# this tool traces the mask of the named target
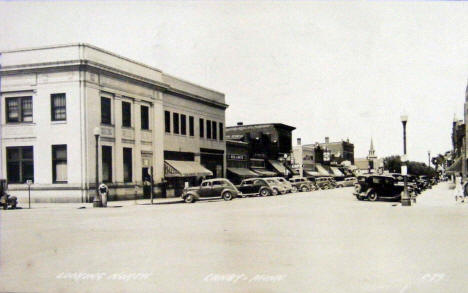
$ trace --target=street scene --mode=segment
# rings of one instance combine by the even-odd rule
[[[408,210],[395,206],[395,202],[378,202],[358,201],[352,194],[352,187],[268,197],[237,199],[227,202],[221,199],[202,200],[191,206],[171,199],[150,206],[148,200],[114,202],[104,211],[91,208],[80,209],[81,204],[39,204],[36,208],[15,213],[2,213],[2,272],[0,279],[2,290],[8,292],[111,292],[184,292],[193,290],[205,292],[396,292],[463,292],[467,284],[464,268],[468,259],[464,252],[466,245],[460,238],[467,224],[468,210],[466,204],[455,205],[448,182],[443,182],[419,195],[417,205]]]
[[[0,253],[0,292],[465,292],[468,245],[464,235],[468,214],[468,161],[467,157],[468,81],[468,6],[466,1],[411,2],[339,1],[231,1],[102,1],[68,2],[0,1],[0,18],[6,22],[0,30]]]

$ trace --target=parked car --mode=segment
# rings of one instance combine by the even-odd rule
[[[222,178],[217,178],[203,181],[200,186],[196,187],[191,187],[184,189],[183,193],[181,197],[185,202],[190,203],[194,202],[198,200],[203,197],[209,198],[212,197],[220,197],[227,201],[232,199],[238,197],[240,194],[239,190],[229,180]]]
[[[380,199],[388,199],[399,200],[401,199],[401,195],[404,190],[404,185],[400,182],[396,180],[393,176],[377,175],[365,175],[357,177],[357,181],[358,181],[355,185],[355,189],[354,194],[358,200],[362,200],[367,199],[370,201],[376,201]],[[413,193],[412,187],[408,186],[408,192]]]
[[[242,197],[251,196],[258,196],[256,195],[265,196],[270,196],[279,193],[279,188],[275,182],[271,183],[271,181],[267,181],[267,178],[250,178],[242,180],[241,184],[236,187],[242,193]],[[275,189],[276,186],[276,191]]]
[[[4,179],[0,179],[0,204],[4,210],[8,209],[9,205],[12,209],[15,209],[17,205],[17,199],[15,196],[11,196],[7,193],[8,187],[7,181]]]
[[[354,186],[355,183],[357,183],[357,181],[356,177],[347,177],[349,178],[344,178],[344,180],[336,182],[336,187],[339,188]]]
[[[273,177],[273,179],[275,179],[279,181],[283,186],[285,190],[285,193],[289,193],[292,192],[292,186],[291,182],[290,182],[284,178],[282,177]]]
[[[273,190],[273,194],[276,195],[286,194],[286,189],[282,183],[278,180],[275,178],[264,178]]]
[[[313,183],[317,190],[318,189],[324,189],[322,190],[330,189],[334,188],[334,182],[331,181],[329,177],[310,177],[307,179]]]
[[[292,186],[292,192],[296,192],[300,191],[304,192],[313,190],[314,188],[313,183],[306,179],[307,178],[297,177],[293,177],[289,179],[289,180]]]

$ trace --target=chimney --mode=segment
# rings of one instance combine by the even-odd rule
[[[237,122],[237,126],[243,126],[243,122]]]
[[[297,138],[297,145],[299,145],[300,147],[301,143],[301,138]]]
[[[328,144],[329,144],[329,137],[325,137],[325,143]]]

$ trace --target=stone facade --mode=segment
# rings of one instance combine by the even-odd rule
[[[22,199],[26,194],[25,178],[30,175],[21,173],[31,168],[23,157],[32,146],[33,177],[32,196],[34,201],[90,201],[94,195],[96,150],[94,131],[96,127],[100,127],[99,152],[98,159],[100,182],[103,177],[103,167],[109,180],[111,198],[131,198],[142,195],[141,185],[146,171],[153,167],[153,179],[157,185],[165,181],[164,167],[165,151],[194,153],[194,161],[201,162],[202,150],[207,149],[217,153],[221,162],[221,174],[225,173],[225,142],[220,136],[224,133],[226,103],[224,94],[188,82],[168,75],[159,70],[87,44],[64,45],[2,52],[1,67],[1,160],[0,177],[11,177],[16,165],[26,167],[18,173],[20,180],[9,185],[10,193]],[[165,111],[186,116],[186,134],[178,134],[165,132]],[[215,121],[218,133],[216,139],[208,139],[199,135],[199,119]],[[66,119],[53,122],[54,98],[57,94],[64,95]],[[55,146],[63,146],[65,159],[55,156]],[[102,108],[109,106],[108,121],[103,124]],[[58,169],[66,178],[60,182],[53,182]],[[193,132],[189,127],[189,117],[193,117]],[[128,121],[122,121],[124,108]],[[103,147],[109,150],[103,159]],[[28,111],[32,111],[31,122],[28,116]],[[21,117],[17,122],[17,112]],[[104,166],[103,160],[110,162]]]

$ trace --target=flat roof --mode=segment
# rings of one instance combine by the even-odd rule
[[[77,64],[84,62],[90,66],[97,66],[107,70],[110,68],[122,75],[133,77],[169,90],[173,89],[175,92],[186,93],[202,99],[212,101],[226,107],[224,94],[220,92],[173,76],[164,72],[159,69],[117,54],[87,43],[70,43],[68,44],[61,44],[28,48],[20,48],[0,51],[2,55],[2,63],[1,72],[39,68]]]
[[[249,128],[262,127],[273,126],[289,130],[295,130],[296,128],[292,126],[287,125],[282,123],[261,123],[257,124],[239,125],[231,126],[227,126],[226,129],[233,129],[240,128],[238,129],[245,128]]]

